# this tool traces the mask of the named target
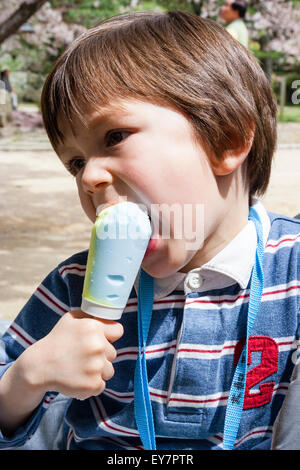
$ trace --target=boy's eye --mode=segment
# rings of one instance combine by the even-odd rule
[[[130,133],[129,131],[111,131],[107,133],[106,138],[106,143],[107,147],[110,147],[115,146],[124,140]],[[76,157],[68,161],[66,165],[69,172],[74,176],[76,176],[79,172],[85,165],[86,164],[86,160],[82,158]]]
[[[110,147],[118,144],[119,143],[129,135],[129,132],[127,131],[109,131],[106,137],[106,143],[108,147]]]
[[[67,168],[73,176],[76,176],[79,171],[85,166],[86,161],[82,158],[74,158],[67,162]]]

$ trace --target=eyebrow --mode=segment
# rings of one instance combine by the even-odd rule
[[[105,105],[98,110],[97,111],[97,115],[88,123],[87,127],[88,129],[93,131],[102,122],[110,116],[112,112],[118,112],[120,116],[124,117],[133,115],[130,112],[120,105]],[[60,158],[62,159],[67,158],[63,156],[65,154],[71,150],[73,150],[73,147],[65,147],[64,152],[60,152]],[[73,133],[74,137],[78,137],[74,130]],[[56,148],[59,153],[59,146],[60,148],[59,144]]]
[[[119,116],[126,117],[131,115],[132,114],[121,106],[114,105],[116,106],[109,105],[111,106],[105,106],[99,110],[97,110],[97,115],[89,122],[88,127],[90,130],[94,130],[100,123],[111,116],[112,112],[117,112]]]

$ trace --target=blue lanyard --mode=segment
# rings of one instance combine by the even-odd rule
[[[153,278],[141,269],[139,278],[138,301],[138,354],[135,372],[134,383],[134,408],[136,421],[141,440],[146,450],[156,450],[155,435],[151,403],[148,385],[148,381],[146,363],[146,346],[149,328],[152,316],[153,298]]]
[[[234,445],[240,422],[244,399],[247,369],[248,347],[249,336],[257,316],[260,306],[264,280],[263,279],[263,251],[264,253],[262,226],[259,216],[254,208],[250,206],[249,219],[255,224],[257,236],[257,242],[256,257],[251,276],[249,301],[247,323],[246,342],[235,371],[230,391],[226,410],[223,437],[223,450],[231,450]],[[134,383],[134,407],[137,426],[141,439],[146,450],[156,450],[155,433],[148,382],[146,363],[146,346],[149,328],[151,320],[153,303],[153,278],[141,269],[139,280],[138,305],[138,338],[139,342],[138,355],[135,372]]]
[[[257,234],[257,241],[256,258],[252,272],[250,286],[250,292],[248,310],[247,324],[246,341],[237,366],[234,375],[227,404],[223,436],[223,450],[230,450],[233,448],[238,430],[242,412],[245,390],[248,355],[248,342],[252,328],[256,319],[260,306],[263,288],[263,255],[264,249],[262,227],[260,219],[256,211],[251,206],[248,219],[253,221],[255,225]]]

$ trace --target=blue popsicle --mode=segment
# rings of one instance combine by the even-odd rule
[[[98,216],[92,230],[83,291],[81,310],[96,317],[115,320],[120,319],[127,302],[135,280],[138,273],[151,236],[151,223],[146,211],[140,205],[126,201],[105,208]]]

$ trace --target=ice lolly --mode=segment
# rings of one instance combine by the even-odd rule
[[[147,248],[152,232],[150,220],[146,212],[140,205],[125,201],[106,208],[100,212],[93,227],[91,237],[82,297],[81,311],[96,317],[114,320],[120,319],[127,302]]]

